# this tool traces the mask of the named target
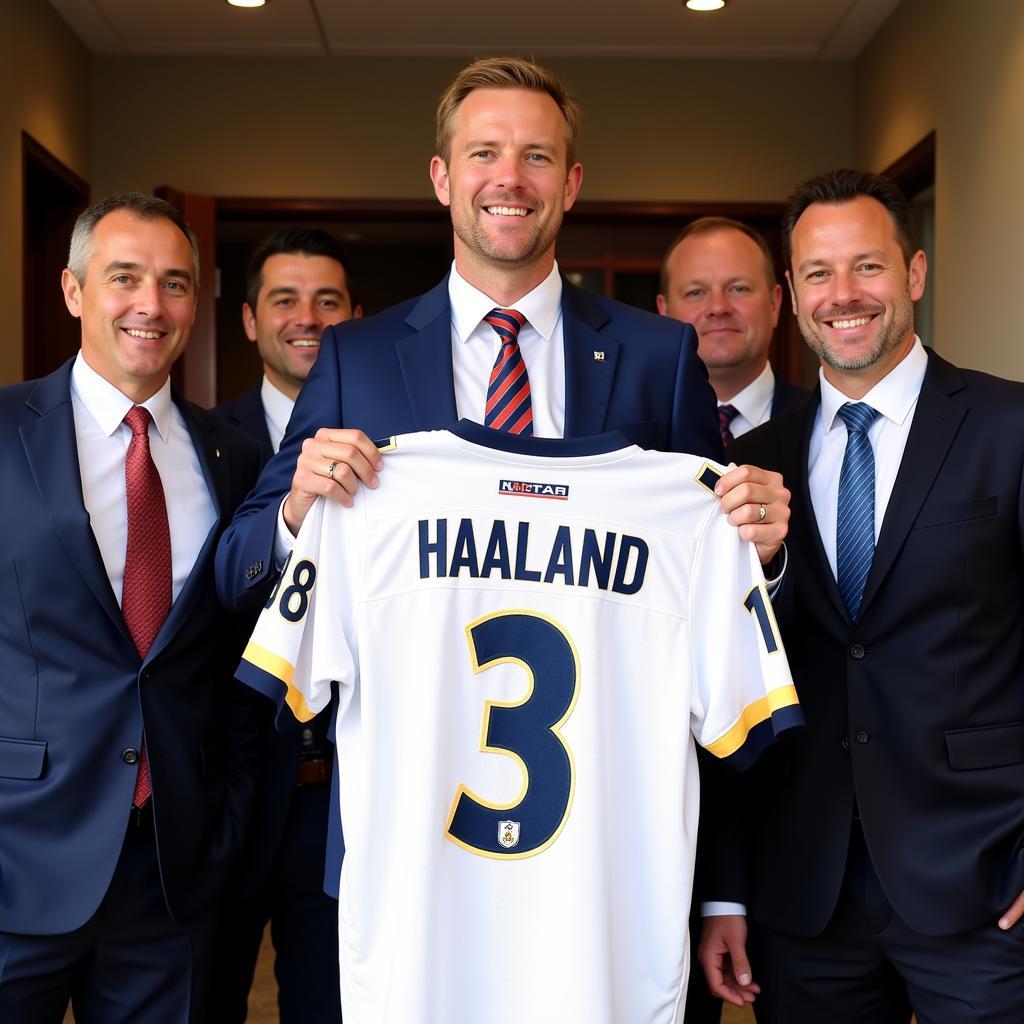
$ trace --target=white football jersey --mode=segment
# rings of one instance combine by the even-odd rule
[[[341,1001],[346,1024],[652,1024],[683,1020],[688,958],[687,930],[698,815],[698,781],[694,738],[715,754],[742,767],[776,734],[802,718],[754,547],[740,540],[711,491],[721,468],[696,457],[643,451],[614,434],[577,441],[512,438],[464,421],[449,431],[405,435],[391,441],[378,490],[360,489],[353,508],[317,501],[248,646],[238,675],[306,721],[328,704],[337,683],[336,733],[340,811],[346,846],[340,886]]]

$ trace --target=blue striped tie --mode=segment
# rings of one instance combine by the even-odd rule
[[[846,403],[836,413],[847,426],[848,438],[839,481],[837,523],[837,584],[852,620],[856,618],[873,558],[875,534],[874,527],[875,482],[874,457],[867,431],[879,412],[865,403]]]

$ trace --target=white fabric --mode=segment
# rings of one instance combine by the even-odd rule
[[[71,371],[71,391],[83,500],[113,593],[121,604],[127,535],[127,514],[125,476],[125,457],[132,434],[122,420],[135,403],[94,371],[79,352]],[[150,450],[163,486],[167,508],[172,554],[172,600],[177,598],[216,520],[215,507],[184,419],[172,401],[169,381],[143,405],[154,418],[149,428]]]
[[[565,418],[565,371],[561,301],[562,283],[556,263],[543,282],[511,305],[528,319],[517,338],[530,380],[534,437],[563,437]],[[498,335],[482,318],[501,305],[467,282],[458,273],[453,262],[449,279],[449,293],[452,315],[452,357],[456,404],[459,417],[479,423],[484,423],[487,389],[491,370],[501,346]]]
[[[726,402],[719,401],[717,405],[730,404],[737,410],[738,414],[732,421],[730,431],[735,439],[767,421],[770,417],[775,387],[775,378],[770,363],[766,363],[761,373],[743,389]]]
[[[908,438],[927,366],[927,353],[917,337],[911,351],[860,400],[870,405],[880,413],[867,432],[875,458],[875,537],[877,541]],[[823,371],[819,371],[821,401],[812,430],[808,455],[809,491],[818,528],[832,572],[836,575],[836,539],[839,478],[847,442],[847,429],[837,413],[841,405],[855,400],[846,396],[826,380]]]
[[[782,646],[768,654],[765,630],[777,637],[755,550],[729,524],[713,494],[696,480],[707,463],[691,456],[623,448],[598,455],[548,458],[504,453],[441,431],[398,437],[380,490],[360,489],[352,510],[319,499],[306,518],[279,590],[260,619],[238,674],[261,689],[263,677],[302,721],[329,704],[333,680],[340,682],[336,740],[346,853],[341,878],[340,921],[342,1000],[346,1024],[565,1024],[667,1024],[682,1021],[687,975],[687,925],[700,795],[693,737],[722,757],[758,742],[751,727],[796,703]],[[487,725],[508,708],[534,709],[554,688],[547,660],[526,671],[512,642],[502,660],[474,671],[468,627],[485,619],[505,625],[520,615],[553,623],[574,645],[579,668],[575,696],[543,722],[557,721],[575,768],[567,800],[540,770],[529,778],[529,793],[565,807],[560,831],[533,855],[475,852],[448,831],[461,784],[519,827],[519,846],[527,846],[538,825],[524,809],[525,775],[516,756],[483,750]],[[642,587],[635,593],[579,585],[586,530],[602,549],[611,534],[619,552],[628,535],[650,549]],[[573,586],[558,572],[549,583],[502,577],[495,535],[508,538],[507,566],[548,573],[559,538],[570,539]],[[565,501],[499,492],[502,479],[568,487]],[[438,574],[438,556],[419,547],[436,541],[446,521],[445,566],[461,551],[471,564],[454,576]],[[768,609],[764,628],[744,602]],[[523,522],[529,530],[525,555],[518,550]],[[629,559],[624,579],[630,581],[640,558]]]
[[[269,436],[274,454],[278,452],[295,404],[291,398],[282,392],[264,375],[262,380],[261,391],[261,400]]]

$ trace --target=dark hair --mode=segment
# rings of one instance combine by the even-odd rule
[[[301,254],[311,256],[323,256],[338,262],[344,271],[345,281],[353,308],[357,305],[347,259],[339,242],[331,234],[319,229],[283,229],[272,234],[261,241],[253,251],[248,262],[246,280],[246,302],[255,313],[259,292],[263,283],[262,272],[265,262],[272,256],[280,254]]]
[[[757,231],[743,222],[722,216],[706,216],[695,220],[688,224],[675,239],[667,250],[662,263],[660,279],[660,293],[667,296],[669,288],[669,261],[676,248],[687,238],[711,233],[722,230],[735,230],[750,238],[759,248],[764,258],[766,276],[770,289],[774,288],[777,282],[772,253],[764,237]]]
[[[892,219],[897,239],[908,267],[917,248],[911,207],[899,187],[890,179],[882,175],[848,169],[835,169],[813,177],[798,185],[787,201],[782,223],[784,256],[787,268],[792,269],[792,234],[797,220],[810,205],[817,203],[837,205],[851,201],[859,196],[873,198],[884,206]]]
[[[573,167],[580,129],[581,110],[569,94],[565,84],[549,70],[531,61],[509,56],[486,58],[475,61],[463,69],[442,95],[436,113],[436,151],[447,164],[450,160],[450,147],[454,126],[454,120],[460,105],[472,91],[483,88],[515,88],[547,93],[558,106],[566,123],[567,167]]]
[[[192,252],[193,287],[198,288],[199,280],[199,257],[196,237],[182,214],[178,209],[166,201],[153,195],[133,192],[112,195],[93,204],[80,214],[75,223],[71,234],[67,265],[77,280],[80,286],[84,287],[87,267],[93,252],[93,232],[98,222],[109,214],[124,210],[141,220],[168,219],[179,229],[189,242]]]

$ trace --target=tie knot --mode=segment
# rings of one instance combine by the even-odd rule
[[[730,404],[722,404],[718,406],[718,415],[721,423],[724,429],[728,429],[731,425],[732,421],[739,415],[739,410],[734,406]]]
[[[879,415],[878,411],[866,403],[859,402],[857,403],[847,403],[840,407],[837,414],[847,426],[848,434],[857,431],[866,432],[872,423]]]
[[[152,418],[150,412],[142,406],[133,406],[125,416],[123,421],[130,429],[135,437],[148,434],[148,428]]]
[[[483,319],[492,327],[499,336],[503,344],[517,341],[519,332],[526,321],[526,317],[515,309],[494,308]]]

